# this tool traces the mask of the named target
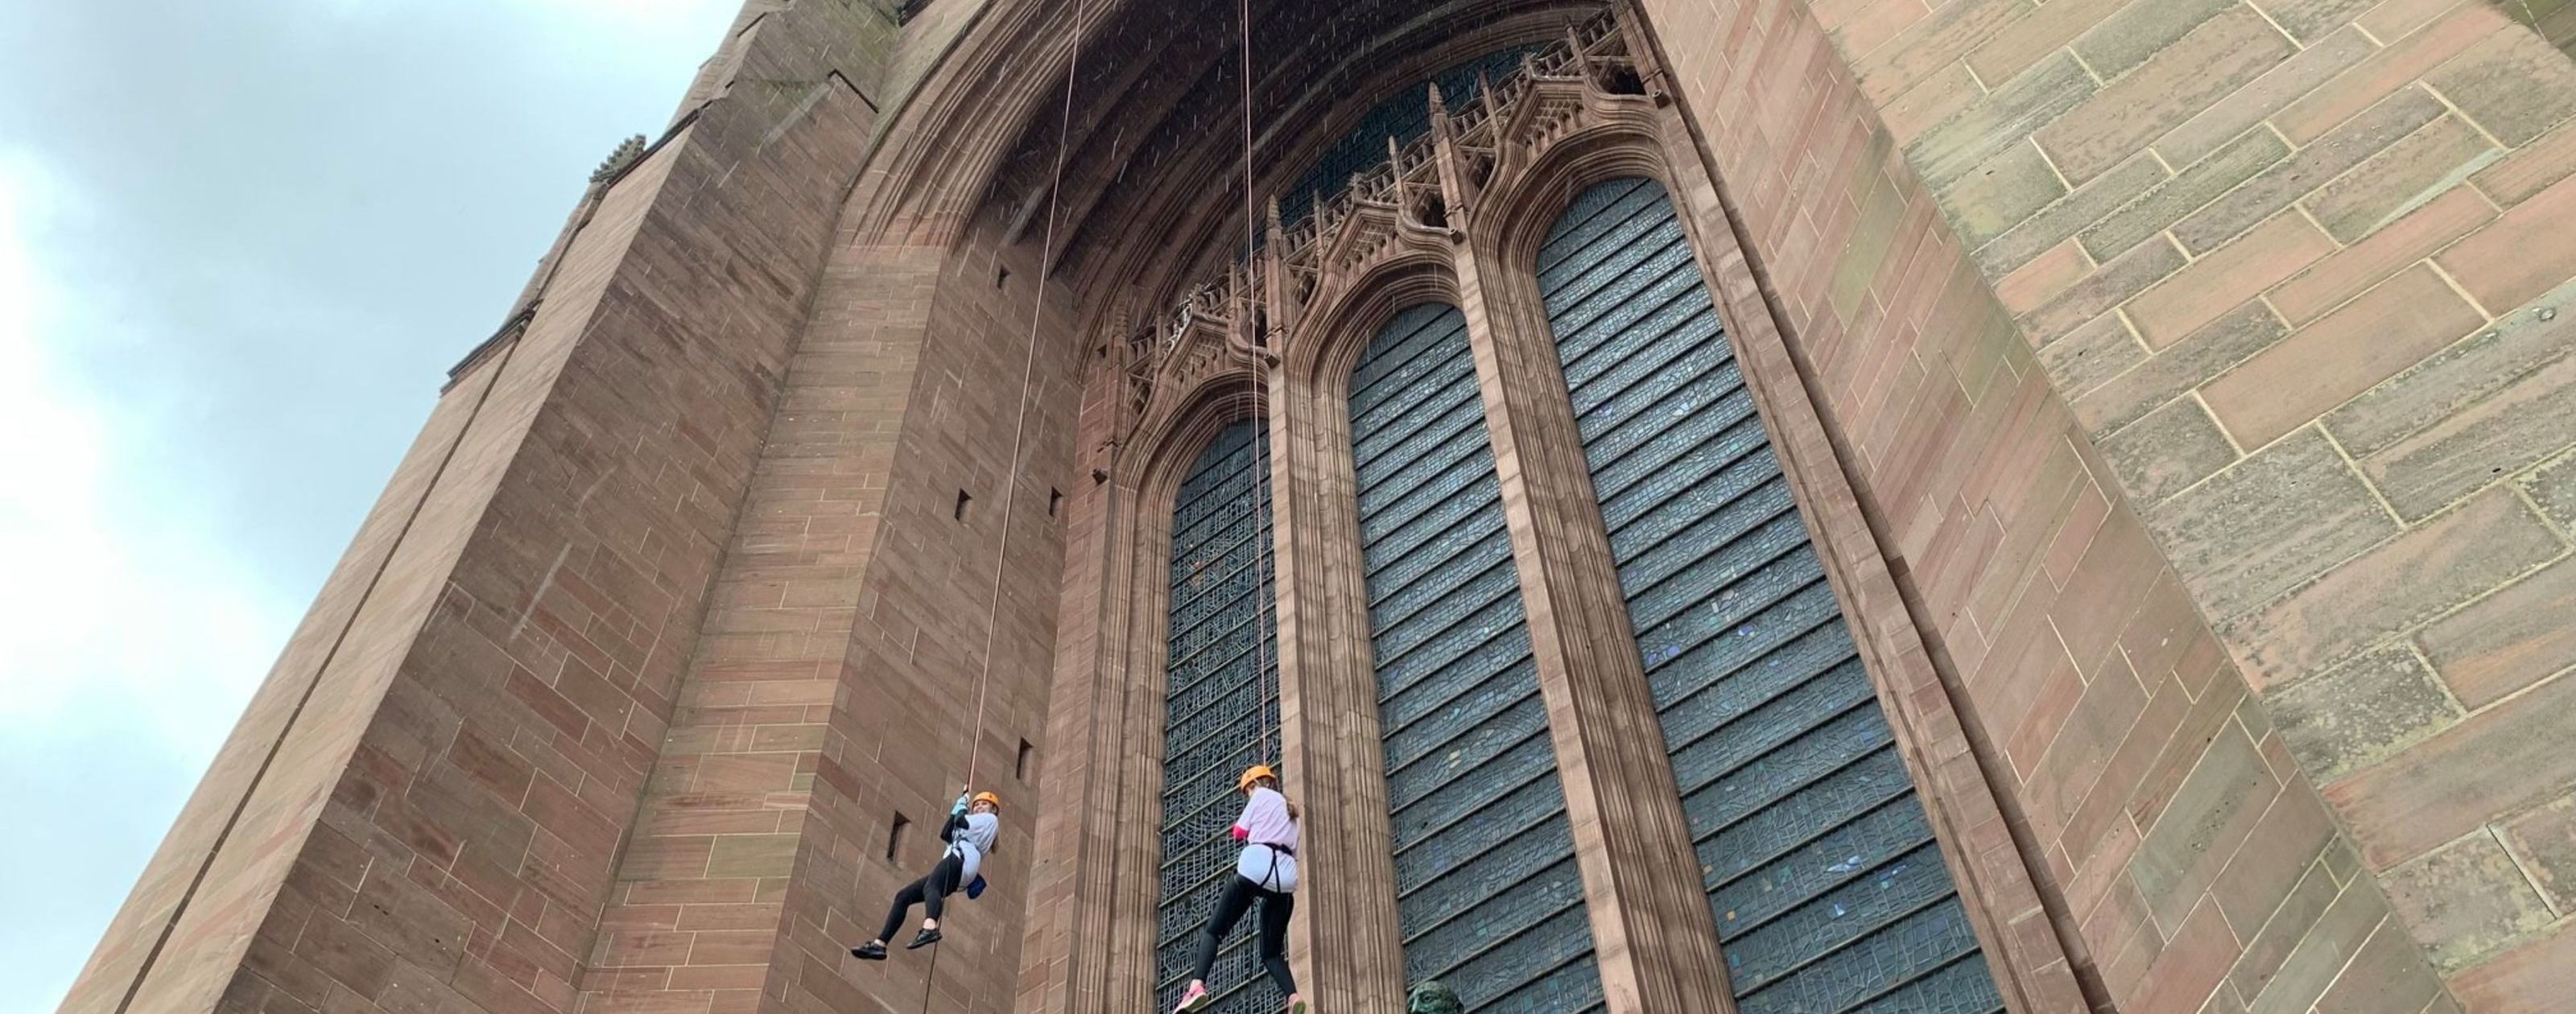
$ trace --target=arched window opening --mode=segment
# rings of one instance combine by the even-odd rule
[[[1351,380],[1350,412],[1361,536],[1386,763],[1398,908],[1408,980],[1437,979],[1455,987],[1472,1011],[1575,1012],[1597,1005],[1603,995],[1562,791],[1538,682],[1464,317],[1455,306],[1430,304],[1397,313],[1363,352]]]
[[[1173,519],[1169,581],[1169,626],[1156,973],[1157,1009],[1170,1010],[1186,986],[1198,934],[1233,875],[1237,846],[1226,834],[1241,807],[1234,780],[1247,765],[1280,759],[1277,657],[1271,611],[1263,605],[1273,593],[1270,567],[1271,511],[1256,473],[1269,466],[1253,420],[1226,427],[1192,465],[1181,485]],[[1253,934],[1237,933],[1228,940],[1208,981],[1220,1014],[1273,1014],[1285,1001],[1260,974]]]
[[[1742,1014],[1850,1010],[1986,1014],[2004,1007],[1772,446],[1740,374],[1671,199],[1657,182],[1631,178],[1602,183],[1579,194],[1549,232],[1536,269],[1591,476]]]

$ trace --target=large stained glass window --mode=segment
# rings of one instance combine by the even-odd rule
[[[1731,351],[1670,199],[1653,180],[1623,178],[1578,194],[1542,246],[1537,271],[1595,489],[1700,861],[1741,1014],[1820,1014],[1842,1011],[1984,1014],[2004,1009],[1888,726]]]
[[[1395,315],[1364,351],[1352,379],[1350,404],[1360,525],[1385,748],[1399,914],[1409,980],[1439,979],[1458,990],[1471,1011],[1575,1012],[1597,1005],[1602,995],[1562,792],[1545,717],[1463,316],[1454,306],[1424,304]]]
[[[1278,682],[1273,621],[1268,485],[1260,477],[1269,465],[1254,421],[1226,427],[1186,474],[1175,507],[1169,580],[1169,628],[1157,963],[1157,1009],[1170,1010],[1187,982],[1199,934],[1233,876],[1237,846],[1227,834],[1242,804],[1234,785],[1240,772],[1255,761],[1275,763],[1280,759]],[[1286,999],[1261,975],[1255,937],[1248,922],[1229,937],[1208,982],[1218,1002],[1210,1009],[1225,1014],[1276,1014]]]

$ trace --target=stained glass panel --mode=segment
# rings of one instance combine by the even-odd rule
[[[1184,477],[1175,510],[1171,568],[1157,965],[1157,1003],[1168,1011],[1186,984],[1200,932],[1233,872],[1237,848],[1227,833],[1241,807],[1234,780],[1248,764],[1280,758],[1275,631],[1268,600],[1273,595],[1265,445],[1252,420],[1224,429]],[[1228,938],[1208,981],[1218,1000],[1211,1010],[1231,1014],[1274,1014],[1285,1002],[1258,967],[1256,938],[1249,920]]]
[[[2003,1008],[1884,717],[1730,351],[1670,199],[1654,181],[1626,178],[1578,194],[1541,249],[1538,275],[1617,566],[1742,1014],[1988,1014]]]
[[[1439,979],[1457,989],[1471,1012],[1573,1012],[1595,1005],[1602,996],[1570,831],[1539,689],[1462,313],[1452,306],[1426,304],[1396,315],[1363,353],[1352,380],[1351,410],[1362,544],[1381,707],[1403,951],[1409,980]]]

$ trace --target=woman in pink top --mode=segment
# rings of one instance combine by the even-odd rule
[[[1267,765],[1255,765],[1243,772],[1237,787],[1247,795],[1246,807],[1229,832],[1235,840],[1245,843],[1237,859],[1237,877],[1227,888],[1201,937],[1192,979],[1176,1009],[1176,1014],[1205,1010],[1215,999],[1205,984],[1222,941],[1257,898],[1261,901],[1259,956],[1270,978],[1288,998],[1288,1014],[1303,1014],[1306,1010],[1285,957],[1286,930],[1293,910],[1297,871],[1295,855],[1300,833],[1297,808],[1279,792],[1277,774]]]

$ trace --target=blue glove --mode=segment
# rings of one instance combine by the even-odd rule
[[[952,807],[951,813],[952,817],[964,814],[969,807],[970,797],[969,793],[962,792]]]
[[[965,892],[969,900],[979,898],[986,888],[986,881],[980,874],[965,887]]]

